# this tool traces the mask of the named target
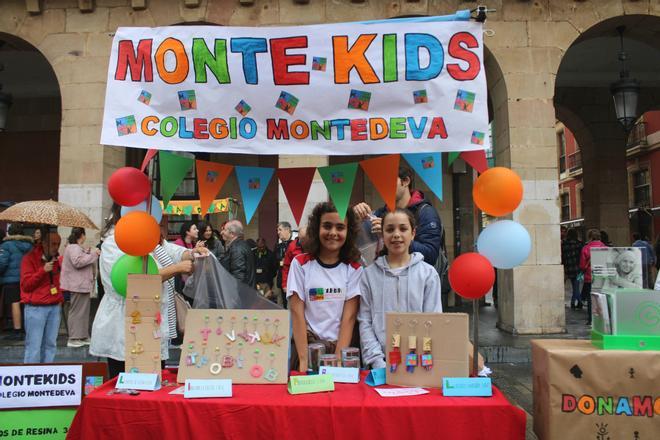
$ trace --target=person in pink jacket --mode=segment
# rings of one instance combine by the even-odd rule
[[[588,243],[581,250],[579,267],[584,274],[584,282],[581,294],[583,303],[585,300],[588,305],[588,316],[587,325],[591,325],[591,290],[592,282],[591,259],[591,249],[595,247],[608,247],[601,241],[601,234],[599,230],[595,229],[590,229],[587,234]]]
[[[90,294],[93,288],[94,276],[94,266],[100,254],[100,250],[96,248],[82,248],[86,238],[85,229],[76,227],[72,229],[63,257],[60,281],[60,286],[62,290],[70,292],[71,298],[71,305],[67,322],[69,338],[67,347],[80,347],[89,344]]]

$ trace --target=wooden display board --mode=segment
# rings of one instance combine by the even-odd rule
[[[162,280],[160,275],[128,274],[125,314],[125,372],[154,373],[161,374],[161,347],[160,320],[164,317],[160,316],[160,307],[162,299]]]
[[[463,313],[386,313],[386,335],[387,339],[386,352],[386,383],[391,385],[441,388],[443,377],[469,377],[469,346],[468,342],[469,322],[468,315]],[[400,342],[401,362],[394,373],[390,371],[389,362],[389,354],[393,349],[393,335],[397,335]],[[431,342],[432,368],[428,370],[422,366],[421,358],[424,353],[424,338],[430,338]],[[414,347],[419,360],[418,364],[410,373],[406,367],[406,357]]]
[[[188,312],[186,319],[184,341],[181,347],[181,356],[177,379],[181,384],[187,379],[231,379],[233,384],[250,384],[287,383],[288,375],[288,358],[290,342],[289,333],[290,323],[288,310],[195,309]]]

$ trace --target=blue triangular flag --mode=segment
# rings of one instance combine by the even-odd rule
[[[274,168],[236,166],[235,170],[241,193],[247,223],[249,223],[257,208],[274,173]]]
[[[435,195],[441,200],[443,200],[442,179],[442,158],[441,153],[408,153],[402,155],[416,173],[426,184]]]

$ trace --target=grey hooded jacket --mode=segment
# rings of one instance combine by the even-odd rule
[[[371,265],[364,270],[361,280],[361,303],[358,317],[363,361],[365,365],[370,365],[374,368],[382,368],[386,366],[385,355],[386,336],[385,331],[385,312],[442,312],[440,279],[434,267],[424,262],[424,256],[420,253],[415,252],[411,254],[410,265],[396,275],[389,266],[385,256],[381,256]]]

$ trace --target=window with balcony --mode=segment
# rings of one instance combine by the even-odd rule
[[[570,198],[569,193],[564,193],[560,195],[561,209],[561,221],[566,221],[570,220]]]
[[[559,148],[559,170],[560,174],[566,172],[566,145],[565,134],[563,130],[557,134],[557,141]]]
[[[635,207],[650,207],[651,188],[650,185],[650,173],[648,169],[645,169],[634,172],[632,175],[633,191],[633,202]]]

